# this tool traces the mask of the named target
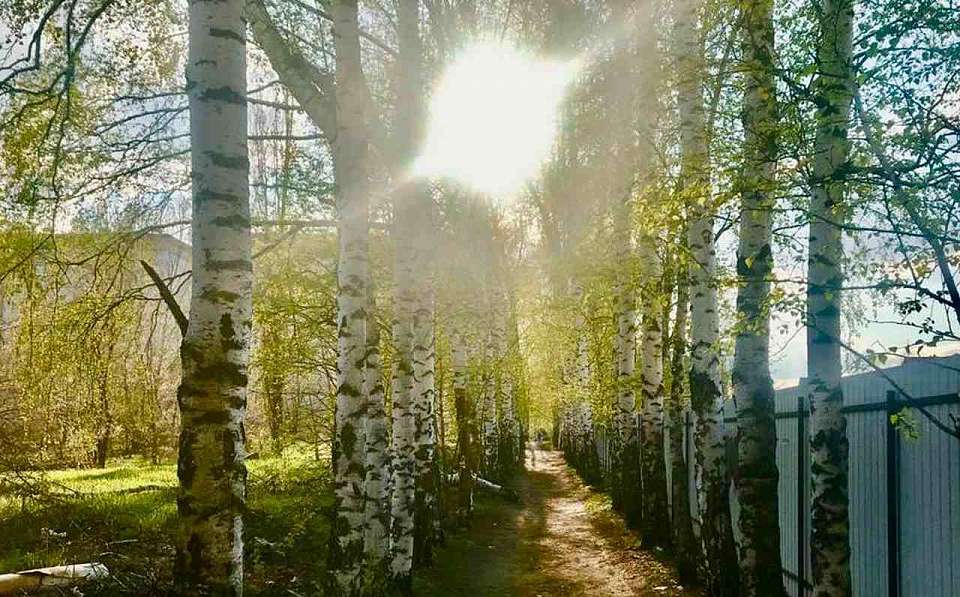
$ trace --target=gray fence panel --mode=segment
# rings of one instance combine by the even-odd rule
[[[886,448],[884,439],[886,427],[886,412],[873,412],[851,413],[847,415],[850,469],[849,488],[850,492],[851,574],[854,594],[862,596],[879,596],[887,594],[886,473]]]
[[[957,595],[960,591],[960,479],[960,442],[947,436],[921,415],[915,413],[919,435],[916,439],[905,438],[900,443],[901,456],[900,483],[902,594],[906,596],[924,596]],[[955,404],[929,407],[930,413],[943,421],[949,421],[949,414],[960,415],[960,409]]]
[[[778,486],[781,554],[783,569],[795,575],[800,574],[798,563],[798,529],[797,522],[800,505],[797,499],[799,481],[798,470],[798,448],[802,448],[799,442],[796,418],[781,418],[776,421],[777,431],[777,459],[779,474],[779,482]],[[800,595],[800,587],[795,579],[786,574],[784,580],[789,596],[796,597]]]

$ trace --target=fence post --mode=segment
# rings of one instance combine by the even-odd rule
[[[797,526],[797,579],[798,595],[805,596],[807,592],[805,574],[806,552],[806,514],[808,507],[808,498],[805,481],[807,446],[805,427],[805,401],[803,395],[797,397]]]
[[[899,472],[900,464],[900,438],[891,416],[899,411],[899,402],[895,391],[889,390],[886,395],[886,482],[887,504],[887,535],[888,593],[889,597],[900,597],[900,575],[901,571],[900,544],[900,476]]]

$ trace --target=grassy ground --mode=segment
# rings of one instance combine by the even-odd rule
[[[46,475],[51,494],[39,501],[0,500],[0,573],[44,566],[95,561],[104,562],[111,571],[111,579],[99,587],[84,587],[87,595],[164,594],[170,585],[175,525],[175,465],[155,465],[135,460],[122,460],[102,469],[52,471]],[[281,456],[249,461],[248,512],[245,518],[247,590],[252,595],[316,594],[322,578],[329,531],[328,514],[332,501],[327,470],[304,454],[293,450]]]

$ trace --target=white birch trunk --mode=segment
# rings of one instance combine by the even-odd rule
[[[394,484],[392,506],[392,555],[391,572],[400,590],[408,590],[414,561],[429,562],[433,542],[439,531],[437,520],[434,422],[435,418],[435,375],[434,306],[431,238],[433,207],[429,186],[424,180],[401,181],[394,195],[395,296],[396,338],[399,382],[394,395]],[[400,163],[399,173],[405,172],[420,150],[425,122],[424,93],[422,65],[423,53],[419,31],[419,1],[399,2],[397,17],[399,45],[395,137]]]
[[[677,0],[676,36],[678,103],[682,158],[682,192],[688,207],[689,283],[690,301],[690,356],[689,387],[694,426],[695,466],[700,518],[700,536],[704,553],[703,580],[709,594],[724,596],[737,595],[739,582],[729,503],[730,472],[727,466],[724,439],[722,433],[722,398],[718,349],[719,331],[714,218],[708,167],[708,146],[703,96],[704,64],[700,22],[701,0]]]
[[[741,218],[737,268],[739,287],[737,298],[737,328],[733,380],[737,412],[738,466],[734,477],[740,506],[739,526],[740,534],[739,551],[741,594],[747,596],[776,596],[784,593],[781,568],[778,505],[778,471],[775,458],[776,442],[773,386],[769,368],[769,319],[770,277],[773,265],[771,245],[772,215],[775,199],[778,123],[774,66],[773,0],[752,0],[744,6],[742,36],[745,86],[742,117],[745,132],[741,189]]]
[[[848,165],[850,148],[848,135],[855,82],[852,63],[852,40],[854,5],[852,0],[825,0],[821,5],[819,41],[817,56],[819,71],[814,86],[817,99],[817,128],[811,187],[807,307],[808,382],[810,389],[811,423],[810,431],[812,512],[811,551],[814,595],[826,597],[845,597],[851,593],[849,532],[848,457],[849,448],[842,405],[842,355],[840,346],[843,274],[842,225],[846,218],[844,168]]]
[[[481,413],[483,450],[484,454],[482,472],[485,478],[498,479],[497,473],[499,434],[498,425],[496,369],[497,363],[496,356],[497,352],[496,348],[500,343],[497,326],[492,326],[487,339],[485,350]],[[495,301],[490,300],[490,317],[496,317],[495,308]]]
[[[640,519],[639,441],[635,387],[635,370],[637,325],[636,300],[630,276],[632,254],[631,225],[631,202],[626,196],[617,214],[617,260],[620,270],[616,290],[616,306],[617,334],[616,339],[617,391],[613,411],[613,421],[615,438],[613,457],[614,466],[613,489],[614,506],[623,512],[629,525],[636,526]]]
[[[641,474],[643,493],[641,525],[641,537],[646,545],[664,547],[670,544],[669,526],[663,523],[670,518],[667,497],[664,431],[663,340],[661,326],[661,290],[658,283],[662,275],[659,260],[655,248],[655,238],[647,234],[642,234],[639,244],[642,276],[645,281],[642,293],[642,366],[640,383],[642,396],[641,427],[642,446],[641,451]]]
[[[413,560],[415,489],[415,447],[416,423],[412,400],[412,364],[410,360],[413,341],[409,315],[403,311],[409,312],[408,300],[398,291],[395,301],[394,343],[396,348],[396,364],[391,387],[392,401],[392,453],[391,476],[391,553],[390,573],[396,582],[405,583],[409,577]],[[399,276],[407,275],[405,263],[398,259],[398,266],[394,276],[398,278],[396,286],[400,287]]]
[[[467,520],[472,514],[474,501],[473,497],[474,487],[473,479],[478,474],[474,440],[474,409],[467,392],[467,353],[464,335],[454,330],[452,337],[452,362],[453,386],[457,425],[458,468],[459,474],[458,490],[459,494],[458,511],[461,520]]]
[[[364,391],[367,401],[365,441],[366,467],[365,472],[364,549],[368,569],[375,578],[383,569],[389,546],[389,527],[390,515],[389,502],[390,468],[388,428],[385,407],[385,395],[382,377],[379,347],[380,338],[379,327],[376,320],[376,306],[372,287],[368,290],[365,368],[364,373]]]
[[[366,420],[365,371],[367,344],[366,330],[369,275],[368,254],[368,207],[366,170],[367,150],[364,107],[364,85],[360,54],[357,5],[355,0],[336,0],[331,8],[335,28],[337,131],[333,149],[335,178],[337,182],[338,234],[339,238],[337,311],[338,331],[338,379],[333,440],[335,516],[332,534],[331,572],[341,595],[359,594],[363,589],[364,529],[366,522],[365,474],[366,470]]]
[[[432,288],[433,275],[429,269],[428,252],[431,248],[420,246],[418,263],[420,267],[419,284],[416,295],[417,301],[413,324],[414,333],[413,372],[413,403],[416,425],[415,449],[417,486],[415,522],[415,558],[417,562],[426,564],[430,561],[433,545],[440,535],[440,522],[437,499],[438,475],[435,458],[436,446],[435,428],[436,422],[434,303]],[[430,238],[426,230],[422,229],[418,239]],[[425,193],[420,197],[429,200],[429,193]]]
[[[182,378],[178,393],[181,421],[178,462],[179,492],[177,502],[180,520],[175,566],[179,594],[205,594],[242,595],[243,583],[242,511],[244,507],[246,479],[244,433],[252,311],[252,272],[248,176],[246,80],[246,31],[242,0],[197,1],[189,5],[189,50],[186,73],[190,115],[193,208],[192,225],[193,262],[192,295],[188,327],[181,344]]]

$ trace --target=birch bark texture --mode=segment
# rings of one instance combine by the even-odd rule
[[[435,363],[433,243],[432,238],[433,200],[426,180],[401,180],[394,195],[395,283],[395,339],[398,362],[397,388],[394,392],[394,487],[392,509],[392,575],[401,588],[408,587],[413,561],[428,563],[439,530],[436,490],[438,483],[435,459]],[[416,157],[424,136],[425,114],[422,60],[423,52],[419,29],[420,3],[414,0],[397,4],[397,19],[399,47],[397,75],[397,109],[394,138],[400,167],[396,172],[404,172]]]
[[[247,141],[246,62],[246,27],[241,0],[198,0],[190,3],[186,87],[189,100],[192,183],[192,296],[187,329],[181,344],[182,378],[178,393],[181,422],[177,471],[179,482],[177,504],[179,519],[175,565],[179,594],[192,595],[208,594],[241,595],[243,588],[243,557],[242,520],[246,481],[244,430],[252,317],[252,280]]]
[[[676,311],[670,348],[671,383],[666,407],[668,442],[671,458],[671,541],[675,565],[681,583],[690,583],[696,581],[700,550],[696,544],[691,520],[689,493],[688,459],[684,444],[687,422],[685,418],[684,402],[686,382],[685,361],[687,350],[687,331],[689,315],[689,301],[688,266],[682,257],[677,263],[678,270],[676,275],[677,285]],[[685,239],[680,245],[686,247]],[[685,229],[680,234],[687,234]]]
[[[643,491],[641,525],[641,539],[648,546],[667,547],[670,543],[670,526],[663,522],[670,519],[667,496],[664,430],[663,335],[661,327],[661,268],[653,234],[643,232],[638,243],[644,282],[641,289],[642,319],[642,364],[640,384],[642,399],[642,408],[640,420],[641,432],[641,475]]]
[[[844,281],[842,235],[841,227],[847,218],[845,170],[849,164],[850,144],[848,138],[855,81],[852,63],[853,0],[824,0],[820,6],[817,57],[818,72],[814,85],[816,112],[816,135],[811,184],[807,303],[807,345],[811,416],[810,440],[811,460],[811,552],[814,594],[819,597],[844,597],[851,594],[848,485],[849,451],[845,418],[842,410],[841,291]]]
[[[389,548],[389,532],[390,514],[389,503],[390,477],[389,438],[380,353],[380,330],[376,316],[377,310],[374,289],[372,283],[368,287],[368,296],[366,318],[366,347],[364,367],[364,394],[366,398],[365,459],[364,496],[365,500],[364,519],[364,550],[368,575],[374,585],[382,578],[386,559]]]
[[[631,233],[632,203],[628,192],[617,210],[615,226],[616,230],[618,277],[615,290],[617,334],[615,339],[616,373],[617,388],[613,409],[613,422],[615,439],[613,455],[612,494],[614,507],[620,509],[629,525],[636,527],[641,519],[640,504],[639,435],[635,386],[637,320],[636,299],[631,275],[633,242]]]
[[[468,521],[472,514],[474,501],[474,479],[478,472],[475,439],[475,408],[468,394],[468,359],[465,336],[461,331],[454,330],[451,338],[452,348],[452,366],[454,399],[457,424],[457,446],[459,475],[458,480],[458,516],[462,522]]]
[[[333,143],[334,173],[337,182],[338,236],[338,291],[337,295],[338,369],[333,450],[335,511],[332,533],[331,573],[341,595],[355,595],[363,592],[364,528],[366,509],[365,487],[366,469],[366,411],[367,407],[365,371],[367,347],[367,312],[369,275],[368,252],[368,207],[366,170],[367,150],[364,107],[364,86],[360,55],[357,0],[337,0],[330,6],[335,28],[336,72],[335,98],[337,114],[335,139]]]
[[[637,3],[635,16],[637,25],[634,59],[637,65],[636,94],[636,125],[638,140],[635,152],[637,210],[641,214],[637,234],[637,251],[640,276],[639,292],[641,307],[641,367],[639,383],[641,401],[639,423],[641,493],[639,523],[641,539],[646,545],[666,547],[670,542],[669,526],[663,523],[670,518],[667,497],[664,442],[663,334],[661,316],[662,269],[656,249],[661,226],[658,210],[652,208],[656,198],[657,163],[655,149],[658,142],[658,114],[661,110],[658,94],[660,75],[660,56],[656,23],[660,1]]]
[[[749,0],[742,7],[742,42],[744,85],[742,121],[744,131],[742,177],[740,182],[741,212],[740,234],[737,261],[738,289],[736,306],[737,314],[733,383],[737,412],[738,465],[734,478],[741,509],[739,518],[740,544],[741,593],[746,596],[774,596],[784,594],[781,567],[778,504],[778,471],[776,463],[776,434],[774,412],[774,390],[769,368],[769,343],[770,277],[773,269],[772,242],[772,218],[775,196],[778,141],[778,113],[775,82],[773,0]]]
[[[499,328],[495,324],[489,328],[484,341],[481,417],[483,453],[483,460],[481,470],[485,478],[497,480],[499,438],[496,373],[497,359],[497,348],[500,344]],[[490,298],[493,293],[492,282],[487,284],[487,300],[488,321],[495,321],[497,317],[497,308],[496,301]]]
[[[719,333],[718,300],[716,281],[716,247],[714,229],[715,208],[710,185],[707,127],[703,93],[705,71],[702,41],[701,12],[704,6],[701,0],[677,0],[675,24],[678,111],[680,123],[681,160],[681,191],[687,204],[689,260],[688,280],[690,297],[690,347],[689,389],[694,428],[695,477],[699,488],[700,536],[704,553],[702,576],[709,594],[725,596],[738,595],[739,579],[729,503],[730,472],[727,465],[721,418],[722,400],[718,348]]]

